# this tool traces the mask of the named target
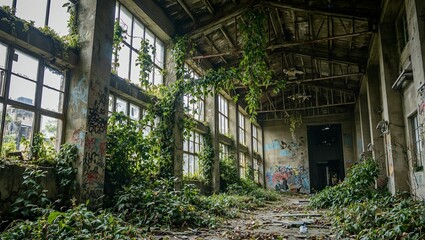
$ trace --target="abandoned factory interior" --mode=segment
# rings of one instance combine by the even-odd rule
[[[0,239],[334,239],[348,237],[352,239],[425,239],[425,0],[416,0],[0,0]]]

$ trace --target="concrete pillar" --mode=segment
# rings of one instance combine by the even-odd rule
[[[381,84],[381,88],[383,108],[383,120],[388,121],[389,125],[389,130],[388,134],[384,134],[385,153],[389,172],[388,185],[389,191],[394,194],[398,191],[409,191],[408,174],[408,166],[404,155],[406,144],[405,137],[402,99],[400,94],[392,89],[392,85],[398,76],[398,60],[397,49],[397,43],[396,34],[394,30],[394,21],[383,21],[378,28],[378,50]]]
[[[97,207],[101,205],[104,188],[105,158],[106,150],[106,131],[108,114],[108,99],[111,70],[112,45],[114,21],[115,0],[79,0],[78,12],[79,33],[83,42],[79,57],[78,65],[76,69],[72,71],[71,78],[69,100],[69,105],[67,114],[66,137],[67,142],[76,143],[79,149],[79,159],[76,165],[78,169],[77,177],[78,187],[78,198],[82,203],[89,199],[91,207]]]
[[[220,152],[219,145],[219,139],[218,116],[218,99],[217,94],[213,96],[208,96],[205,100],[205,110],[206,108],[205,118],[208,123],[210,127],[211,133],[212,144],[214,151],[214,156],[212,170],[212,178],[211,187],[213,193],[218,193],[220,190],[220,168],[219,163],[220,165],[219,152]]]
[[[378,162],[379,166],[379,175],[377,181],[377,186],[381,188],[387,185],[387,167],[385,161],[383,138],[379,129],[376,128],[382,119],[381,112],[382,114],[382,107],[380,94],[379,77],[379,73],[377,68],[369,68],[367,73],[368,77],[367,79],[366,88],[368,99],[369,123],[370,134],[371,138],[372,150],[372,157]]]

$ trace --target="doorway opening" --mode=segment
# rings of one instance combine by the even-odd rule
[[[321,190],[328,186],[332,186],[343,180],[345,176],[344,171],[344,167],[343,150],[341,128],[341,124],[328,124],[324,125],[307,126],[307,132],[309,157],[309,161],[310,183],[312,192]]]

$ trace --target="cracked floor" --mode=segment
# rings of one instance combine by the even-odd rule
[[[308,202],[308,196],[302,195],[289,195],[283,194],[279,200],[274,202],[265,202],[265,206],[253,211],[238,211],[238,218],[227,220],[213,229],[188,229],[184,231],[176,232],[157,232],[153,239],[188,239],[192,240],[233,239],[280,239],[284,240],[301,239],[332,239],[336,238],[332,234],[329,221],[326,216],[326,212],[313,210],[307,208]],[[304,225],[307,227],[307,233],[300,233],[300,227]]]

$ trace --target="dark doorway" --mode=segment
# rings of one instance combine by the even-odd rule
[[[342,143],[341,124],[325,124],[327,125],[308,126],[307,129],[309,161],[310,180],[311,190],[316,191],[324,189],[325,187],[334,185],[344,178],[344,167]]]

